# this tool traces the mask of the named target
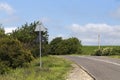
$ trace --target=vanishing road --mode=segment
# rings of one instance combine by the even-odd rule
[[[74,62],[78,65],[81,66],[89,73],[97,80],[120,80],[120,59],[116,59],[104,57],[90,56],[63,56],[66,58]]]

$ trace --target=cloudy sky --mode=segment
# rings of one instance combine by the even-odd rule
[[[83,45],[97,45],[97,38],[99,33],[100,35],[100,40],[101,45],[120,45],[120,0],[0,0],[0,24],[2,24],[7,32],[10,32],[18,27],[19,27],[27,22],[29,23],[40,20],[48,29],[49,35],[49,40],[51,40],[56,37],[62,37],[64,38],[75,37],[79,38],[82,42]]]

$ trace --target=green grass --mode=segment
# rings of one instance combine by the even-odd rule
[[[82,55],[89,55],[93,54],[96,49],[98,49],[98,46],[82,46],[82,52],[83,50]],[[120,46],[101,46],[101,48],[110,47],[114,48],[114,47],[118,48],[116,47],[120,47]]]
[[[112,58],[116,58],[120,59],[120,56],[119,55],[116,55],[112,56],[108,56]]]
[[[0,80],[65,80],[66,73],[71,69],[71,63],[61,58],[59,58],[51,56],[46,56],[48,57],[42,57],[42,61],[43,61],[42,65],[42,69],[39,68],[39,59],[37,59],[30,63],[28,68],[17,68],[16,70],[12,70],[11,73],[3,75],[0,75]]]
[[[82,54],[85,55],[90,55],[95,52],[93,51],[95,50],[99,47],[95,46],[82,46]]]

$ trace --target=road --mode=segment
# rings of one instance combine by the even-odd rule
[[[116,59],[104,57],[90,56],[63,56],[66,58],[73,61],[74,62],[80,66],[81,66],[89,73],[97,80],[120,80],[120,59]]]

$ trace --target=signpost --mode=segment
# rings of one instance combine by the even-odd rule
[[[98,34],[98,47],[100,50],[100,34]]]
[[[39,32],[39,46],[40,52],[39,50],[40,54],[40,68],[42,68],[42,64],[41,53],[41,35],[42,37],[41,31],[46,31],[46,29],[41,22],[36,26],[35,31]]]

